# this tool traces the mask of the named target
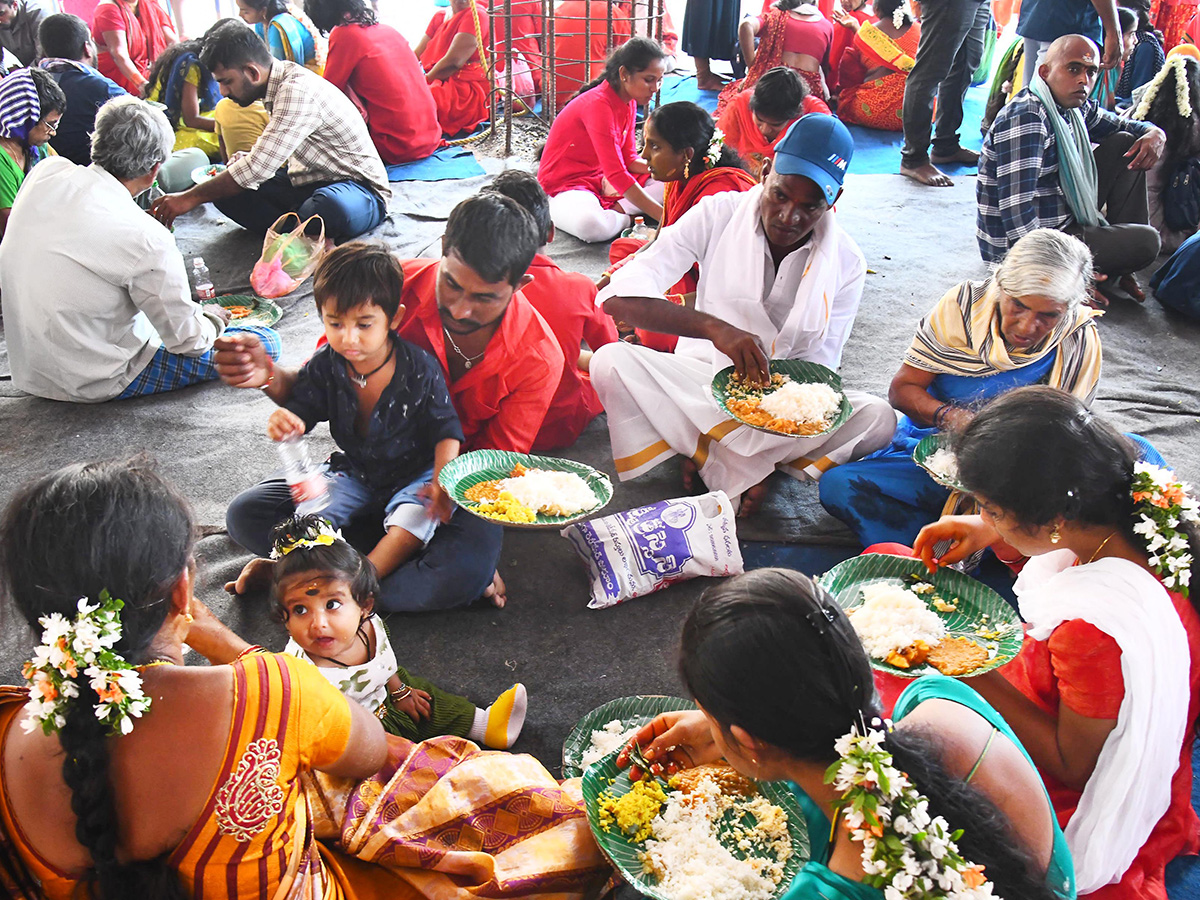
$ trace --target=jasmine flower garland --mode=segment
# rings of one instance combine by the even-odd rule
[[[143,694],[141,675],[110,649],[121,639],[122,629],[119,613],[124,603],[101,591],[100,603],[92,604],[82,597],[77,604],[78,611],[73,621],[58,613],[41,617],[39,621],[43,628],[42,641],[22,670],[31,691],[22,728],[28,734],[40,727],[45,734],[57,733],[65,725],[68,703],[80,698],[80,686],[77,680],[81,674],[87,678],[89,687],[96,694],[95,716],[110,727],[110,734],[128,734],[133,728],[132,719],[142,716],[150,707],[151,700]]]
[[[1176,480],[1172,470],[1140,462],[1135,464],[1132,492],[1137,520],[1132,529],[1145,541],[1149,564],[1163,580],[1165,586],[1187,597],[1189,592],[1190,571],[1192,559],[1188,534],[1184,530],[1184,523],[1200,524],[1200,504],[1190,495],[1191,485]]]
[[[862,844],[863,882],[884,891],[885,900],[915,900],[919,898],[949,898],[953,900],[981,900],[994,897],[991,883],[983,876],[983,867],[962,858],[955,843],[963,831],[952,831],[942,816],[930,817],[927,798],[918,792],[906,775],[894,767],[892,754],[882,747],[885,732],[871,728],[862,733],[857,726],[834,744],[840,758],[828,768],[824,780],[843,793],[837,807],[851,839]]]
[[[719,161],[723,147],[725,143],[725,134],[719,129],[715,129],[712,139],[710,141],[705,157],[709,168],[715,167]]]
[[[1190,97],[1190,91],[1186,65],[1186,57],[1179,55],[1170,58],[1148,85],[1136,109],[1132,114],[1132,118],[1143,121],[1147,118],[1150,108],[1170,73],[1174,72],[1176,89],[1176,107],[1181,118],[1190,118],[1193,112]]]

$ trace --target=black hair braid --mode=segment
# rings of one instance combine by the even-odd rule
[[[961,827],[963,832],[956,842],[959,854],[971,863],[982,866],[998,897],[1026,900],[1052,900],[1056,896],[1037,869],[1033,858],[1020,842],[1007,816],[980,791],[969,783],[951,775],[941,763],[942,752],[936,740],[918,727],[889,732],[883,746],[892,754],[894,766],[904,773],[928,800],[928,810],[931,817],[943,816],[952,831]]]

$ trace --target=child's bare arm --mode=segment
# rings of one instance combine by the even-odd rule
[[[431,696],[426,692],[404,684],[399,678],[398,674],[394,674],[386,683],[389,695],[395,708],[407,714],[415,721],[420,721],[429,717],[431,710]]]

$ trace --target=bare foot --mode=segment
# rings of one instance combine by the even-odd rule
[[[705,91],[720,91],[728,81],[715,74],[710,73],[709,75],[697,75],[697,89]]]
[[[272,560],[264,558],[254,558],[245,565],[236,580],[225,584],[224,589],[228,592],[242,597],[248,593],[267,589],[270,583],[274,564]]]
[[[914,168],[910,168],[902,165],[899,173],[927,186],[944,187],[953,186],[953,181],[930,162]]]
[[[506,586],[497,569],[494,574],[492,582],[484,592],[483,597],[489,601],[495,608],[500,609],[504,608],[507,601]]]
[[[1120,277],[1118,281],[1118,287],[1124,291],[1135,301],[1139,303],[1144,303],[1145,299],[1145,294],[1138,283],[1134,274],[1128,274]]]
[[[955,152],[948,155],[931,154],[931,162],[935,164],[961,163],[968,165],[977,165],[980,154],[975,151],[960,147]]]
[[[698,476],[698,468],[694,461],[688,457],[682,459],[681,470],[682,481],[684,490],[688,492],[693,492],[696,488],[696,484]]]
[[[752,516],[761,505],[767,494],[767,484],[765,480],[753,486],[743,493],[741,503],[737,514],[738,518]]]

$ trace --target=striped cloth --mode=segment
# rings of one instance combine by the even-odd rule
[[[171,391],[195,384],[214,380],[218,377],[213,361],[214,351],[210,349],[196,358],[169,352],[160,345],[151,361],[116,399],[124,399]],[[223,333],[248,332],[257,335],[271,358],[277,361],[281,352],[281,342],[278,334],[274,329],[264,326],[248,325],[227,327]]]
[[[1049,336],[1027,352],[1011,350],[1006,345],[1001,329],[1000,300],[1003,292],[991,280],[984,282],[964,282],[950,289],[921,321],[903,362],[928,373],[979,376],[1017,369],[1036,362],[1053,351],[1056,355],[1049,377],[1049,385],[1072,393],[1087,405],[1094,398],[1101,371],[1101,342],[1093,319],[1099,312],[1081,304],[1061,318]]]
[[[0,80],[0,137],[27,143],[28,133],[41,118],[40,103],[35,83],[29,69],[23,68],[14,71],[6,77]]]

